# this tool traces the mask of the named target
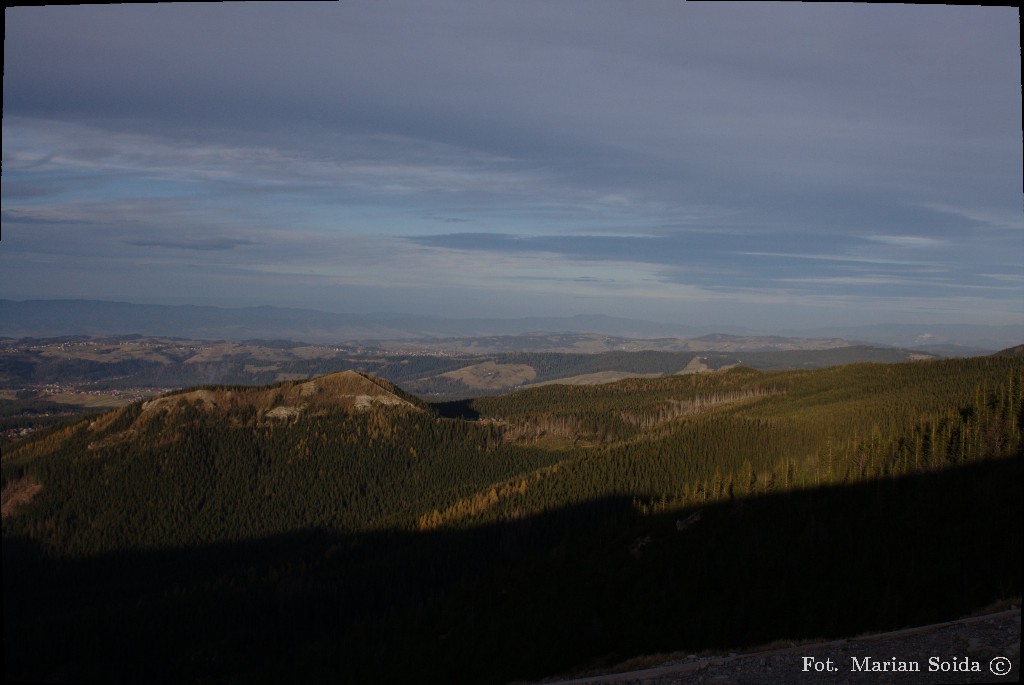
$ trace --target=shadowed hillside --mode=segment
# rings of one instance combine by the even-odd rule
[[[728,649],[785,639],[840,636],[950,619],[1021,590],[1021,461],[1011,459],[888,481],[775,495],[653,516],[638,515],[627,498],[601,500],[480,528],[419,533],[396,531],[348,535],[310,529],[242,542],[148,551],[128,550],[86,558],[55,559],[23,537],[4,537],[5,669],[6,677],[104,682],[246,681],[499,683],[614,662],[639,653],[674,650]],[[677,522],[699,517],[683,532]]]
[[[1024,367],[1019,356],[890,365],[864,364],[817,371],[763,372],[739,367],[724,373],[627,380],[601,386],[549,386],[433,408],[386,382],[352,372],[258,388],[208,386],[167,395],[33,434],[3,451],[5,676],[12,679],[119,682],[506,682],[606,664],[655,651],[724,649],[785,639],[829,637],[948,619],[1021,592],[1021,427],[1024,416]]]

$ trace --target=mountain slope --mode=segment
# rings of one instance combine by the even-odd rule
[[[1024,356],[1024,344],[1020,344],[1000,351],[995,354],[998,356]]]
[[[1024,418],[1024,361],[1017,356],[886,365],[862,364],[815,371],[763,372],[740,367],[721,373],[627,380],[600,386],[549,386],[449,405],[424,405],[382,380],[351,372],[257,388],[208,386],[175,393],[34,434],[3,451],[3,490],[19,500],[4,511],[5,676],[33,680],[170,681],[505,682],[618,661],[639,653],[763,644],[774,639],[831,636],[945,620],[1021,592],[1021,423]]]

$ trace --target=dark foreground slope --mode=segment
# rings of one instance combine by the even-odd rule
[[[477,420],[442,418],[388,384],[356,374],[258,389],[206,388],[131,407],[36,436],[3,453],[5,499],[16,488],[26,502],[5,511],[3,534],[5,676],[9,679],[93,682],[508,682],[620,661],[637,654],[679,650],[727,649],[785,639],[833,637],[946,620],[1020,592],[1022,362],[995,358],[780,374],[741,370],[717,376],[623,382],[602,389],[548,388],[459,408]]]
[[[4,538],[5,668],[7,678],[101,682],[259,681],[264,682],[504,682],[615,662],[642,652],[736,648],[784,638],[834,637],[944,620],[1021,591],[1021,497],[1019,460],[1002,460],[935,474],[789,494],[703,508],[700,522],[681,534],[673,516],[636,517],[626,500],[602,500],[480,529],[350,534],[305,530],[242,542],[157,550],[127,550],[90,557],[52,558],[24,538]]]
[[[839,679],[846,685],[881,685],[897,681],[906,685],[945,685],[951,681],[965,683],[1019,682],[1021,623],[1020,602],[1001,603],[972,616],[945,622],[833,640],[788,641],[728,654],[682,654],[642,657],[620,665],[610,671],[542,681],[550,685],[700,685],[707,683],[730,683],[738,685],[833,685]],[[905,671],[861,669],[865,664],[881,664],[880,654],[886,655],[889,663],[905,664]],[[834,668],[818,671],[807,664],[821,664],[826,667],[830,661]]]

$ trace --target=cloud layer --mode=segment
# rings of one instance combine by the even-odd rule
[[[884,320],[1020,323],[1024,318],[1020,65],[1017,15],[1011,8],[650,2],[638,7],[615,2],[519,3],[189,4],[23,7],[6,10],[3,142],[3,240],[0,244],[0,296],[20,299],[70,296],[216,304],[284,304],[352,311],[383,310],[498,315],[599,313],[777,326]]]

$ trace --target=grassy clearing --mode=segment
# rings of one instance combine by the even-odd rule
[[[292,348],[290,351],[296,358],[305,360],[318,359],[328,359],[336,356],[340,353],[332,348],[317,346],[303,346]]]
[[[475,389],[498,389],[519,386],[535,379],[537,374],[536,370],[531,366],[523,364],[499,364],[491,361],[469,366],[442,374],[442,377],[460,381],[468,387]]]
[[[540,382],[531,384],[526,387],[538,387],[546,385],[558,384],[569,385],[598,385],[616,382],[628,378],[658,378],[664,374],[658,373],[636,373],[620,371],[603,371]]]
[[[128,405],[132,402],[129,399],[112,395],[100,394],[93,394],[81,392],[63,392],[43,396],[43,399],[61,404],[78,406],[88,408],[115,408]]]
[[[695,356],[679,374],[686,374],[707,372],[712,370],[705,362],[704,358],[697,356]]]
[[[5,519],[12,515],[18,507],[30,502],[35,495],[42,490],[42,485],[34,478],[25,476],[6,482],[0,494],[0,516]]]

